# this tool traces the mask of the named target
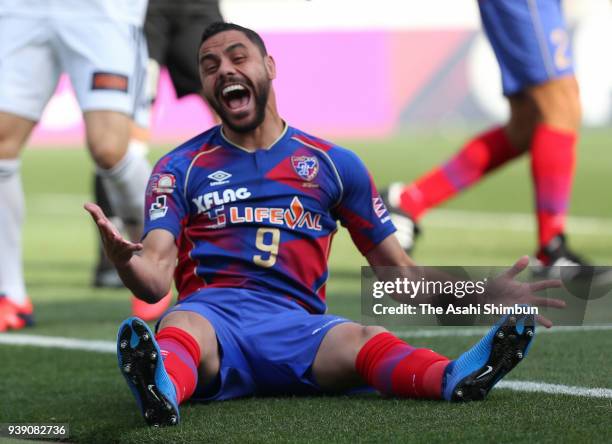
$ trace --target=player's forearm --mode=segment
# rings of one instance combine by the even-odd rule
[[[172,283],[173,264],[153,260],[145,256],[133,255],[131,259],[125,264],[121,265],[117,264],[117,270],[125,286],[131,290],[136,297],[146,302],[154,303],[162,299],[168,292]]]

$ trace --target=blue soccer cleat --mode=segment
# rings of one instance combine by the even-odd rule
[[[456,402],[478,400],[484,399],[493,386],[518,364],[527,354],[535,334],[535,315],[517,315],[511,314],[505,316],[476,344],[472,348],[450,363],[445,370],[443,386],[443,399]]]
[[[118,331],[117,350],[119,367],[136,399],[144,418],[148,425],[158,427],[178,424],[180,418],[175,388],[164,366],[160,350],[151,331],[144,321],[134,316],[124,321]]]

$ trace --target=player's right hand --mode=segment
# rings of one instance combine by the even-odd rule
[[[110,261],[116,266],[121,266],[127,264],[135,253],[143,249],[142,243],[133,243],[123,237],[117,229],[110,221],[99,206],[93,203],[89,202],[84,205],[85,210],[89,212],[97,226],[102,240],[105,252]]]

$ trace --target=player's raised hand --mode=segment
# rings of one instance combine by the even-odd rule
[[[103,243],[105,252],[112,263],[116,265],[122,265],[128,263],[135,252],[141,251],[143,247],[142,243],[133,243],[123,237],[117,229],[110,221],[99,206],[89,202],[84,205],[85,210],[89,212],[97,226]]]
[[[526,304],[540,307],[565,308],[566,304],[563,300],[538,296],[536,292],[551,288],[557,288],[562,287],[562,282],[557,279],[544,280],[529,283],[516,280],[517,276],[526,269],[529,263],[529,256],[523,256],[517,260],[513,266],[489,283],[486,294],[487,300],[509,305],[520,304]],[[553,324],[551,320],[538,314],[537,321],[546,328],[550,328]]]

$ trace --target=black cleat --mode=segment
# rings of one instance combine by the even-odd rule
[[[541,248],[537,253],[535,262],[532,268],[534,277],[541,279],[561,279],[565,283],[580,283],[592,285],[604,285],[612,283],[612,269],[609,267],[595,267],[574,252],[568,247],[566,238],[564,234],[559,234],[552,239],[546,246]]]

